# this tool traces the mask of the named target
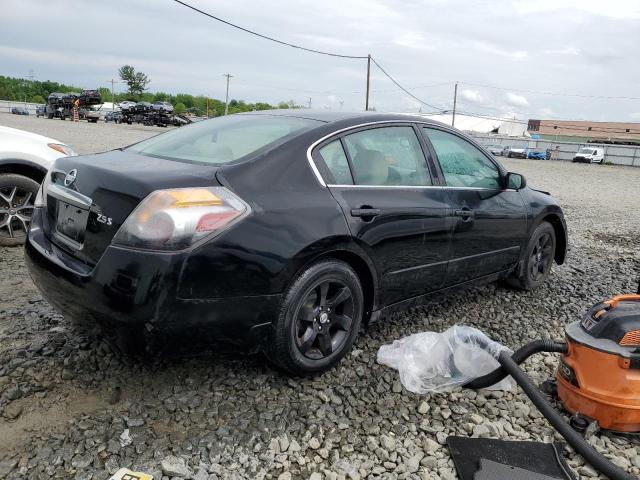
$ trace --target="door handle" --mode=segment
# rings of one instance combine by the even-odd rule
[[[457,209],[454,211],[454,215],[462,218],[462,221],[467,221],[471,220],[474,216],[474,211],[467,207],[465,207],[461,209]]]
[[[359,217],[366,221],[370,220],[379,215],[380,215],[381,211],[380,209],[372,208],[363,208],[351,209],[351,216],[355,217]]]

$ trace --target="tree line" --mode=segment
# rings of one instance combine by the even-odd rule
[[[224,101],[200,95],[193,95],[184,93],[172,94],[164,92],[151,92],[147,91],[137,92],[125,92],[115,93],[113,100],[117,103],[127,100],[139,102],[144,101],[152,103],[158,101],[166,101],[172,104],[176,113],[190,112],[199,115],[207,115],[207,106],[209,116],[218,116],[224,114]],[[81,92],[83,88],[71,85],[67,85],[47,80],[42,81],[4,76],[0,76],[0,99],[20,102],[24,101],[33,103],[44,104],[49,95],[54,92],[66,93],[71,92]],[[243,100],[230,99],[229,104],[229,113],[237,113],[249,111],[279,108],[302,108],[292,100],[274,105],[264,102],[248,103]],[[110,88],[100,87],[98,89],[104,102],[112,102],[112,94]]]

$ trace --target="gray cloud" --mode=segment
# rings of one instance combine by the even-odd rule
[[[640,65],[635,60],[632,46],[640,44],[639,2],[582,0],[524,2],[517,0],[386,0],[327,0],[323,2],[289,0],[216,2],[209,0],[191,0],[195,6],[270,36],[316,48],[357,55],[371,54],[405,86],[438,85],[414,90],[415,95],[443,109],[452,109],[454,81],[461,81],[460,91],[473,90],[477,100],[461,98],[461,109],[490,115],[515,114],[524,118],[552,114],[556,117],[602,120],[631,120],[640,109],[640,101],[589,99],[524,93],[519,90],[551,91],[595,95],[638,95]],[[0,74],[25,77],[32,68],[37,79],[49,79],[87,87],[106,86],[122,64],[129,63],[151,76],[151,90],[204,94],[219,98],[224,96],[224,72],[232,73],[231,93],[234,98],[274,102],[292,99],[305,105],[310,97],[315,108],[360,109],[364,106],[366,62],[313,55],[262,40],[214,22],[168,0],[111,0],[107,2],[80,0],[3,0],[3,27],[0,31]],[[418,111],[420,104],[401,93],[375,67],[372,73],[372,104],[379,110]],[[528,104],[510,101],[502,91],[464,84],[499,85],[515,95],[525,96]]]

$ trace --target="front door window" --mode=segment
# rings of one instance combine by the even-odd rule
[[[470,143],[451,133],[435,129],[424,129],[435,150],[444,175],[447,186],[458,187],[472,187],[479,188],[500,189],[500,174],[498,168],[480,150]]]

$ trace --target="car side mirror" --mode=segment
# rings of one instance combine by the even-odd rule
[[[526,178],[522,175],[517,173],[509,172],[505,178],[505,184],[506,188],[518,190],[523,189],[526,185]]]

